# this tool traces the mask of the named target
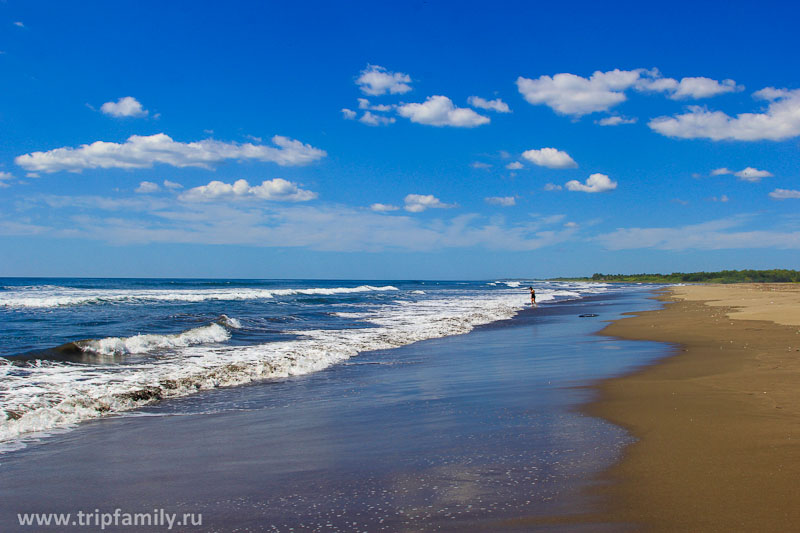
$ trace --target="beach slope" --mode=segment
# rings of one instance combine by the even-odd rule
[[[599,399],[586,410],[626,428],[639,440],[627,449],[624,460],[608,473],[610,483],[603,490],[611,491],[611,522],[629,524],[636,530],[667,531],[791,531],[800,529],[800,493],[797,489],[800,478],[800,286],[788,284],[676,286],[660,297],[668,302],[663,310],[651,311],[610,324],[601,334],[631,339],[674,343],[676,355],[633,374],[602,383]]]

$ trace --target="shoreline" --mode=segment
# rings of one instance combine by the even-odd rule
[[[610,421],[626,430],[638,440],[625,449],[622,460],[601,476],[597,495],[608,501],[608,515],[583,517],[590,522],[619,525],[621,529],[660,531],[787,531],[800,527],[800,500],[794,488],[800,475],[800,390],[796,387],[800,380],[800,287],[784,284],[675,286],[656,297],[667,305],[661,310],[649,311],[611,323],[597,334],[629,340],[649,340],[675,345],[672,354],[632,373],[598,383],[599,396],[583,408],[585,413]]]
[[[355,522],[368,531],[434,530],[492,531],[496,522],[523,512],[538,516],[563,514],[599,506],[584,491],[596,474],[611,466],[629,439],[623,430],[599,419],[582,416],[577,410],[592,394],[586,387],[575,387],[664,356],[664,348],[655,343],[624,342],[594,335],[604,324],[578,316],[590,311],[612,320],[629,310],[655,308],[644,292],[632,291],[540,307],[503,322],[477,327],[468,334],[445,337],[362,355],[352,361],[315,373],[247,387],[221,388],[143,408],[138,415],[98,419],[41,444],[3,457],[0,467],[9,490],[1,491],[0,529],[15,529],[15,512],[71,512],[88,509],[138,511],[156,508],[203,513],[204,526],[224,530],[256,528],[270,523],[280,530],[353,530]]]

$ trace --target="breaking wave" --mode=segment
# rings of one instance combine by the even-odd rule
[[[27,439],[87,420],[134,409],[164,399],[189,395],[202,390],[239,385],[266,379],[294,376],[315,372],[367,351],[390,349],[428,339],[467,333],[477,326],[514,317],[528,302],[527,291],[505,289],[488,291],[483,294],[466,293],[440,298],[389,301],[369,305],[360,312],[333,313],[355,320],[353,324],[366,323],[367,327],[284,331],[291,339],[246,346],[226,344],[232,330],[242,327],[238,320],[222,315],[215,322],[175,334],[160,335],[150,334],[87,340],[74,343],[81,351],[111,355],[141,354],[158,351],[158,357],[137,359],[119,364],[79,363],[38,359],[19,363],[0,357],[0,451]],[[597,286],[570,290],[559,286],[537,292],[538,301],[579,298]],[[335,294],[339,291],[391,291],[394,287],[363,286],[349,289],[292,289],[294,294]]]
[[[22,287],[7,287],[5,291],[0,292],[0,306],[10,308],[48,308],[94,304],[121,303],[174,302],[199,302],[212,300],[225,301],[267,299],[284,296],[299,295],[331,295],[386,291],[397,291],[397,287],[391,286],[378,287],[367,285],[355,287],[284,289],[266,289],[244,288],[176,290],[150,289],[139,290],[131,289],[83,289],[54,286]]]

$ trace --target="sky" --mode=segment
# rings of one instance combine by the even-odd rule
[[[670,3],[600,2],[150,2],[5,0],[0,9],[0,276],[442,279],[534,278],[619,273],[800,267],[800,35],[796,30],[800,5],[788,2]]]

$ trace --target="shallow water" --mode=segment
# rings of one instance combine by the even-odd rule
[[[218,387],[241,385],[271,378],[301,375],[319,371],[363,352],[398,347],[422,340],[465,333],[477,326],[512,317],[527,305],[528,292],[520,281],[474,282],[395,281],[387,282],[296,280],[162,280],[0,279],[0,452],[17,448],[39,436],[90,419],[135,409],[168,398],[182,397]],[[625,290],[603,284],[542,282],[525,282],[535,285],[542,306],[595,294]]]
[[[656,308],[643,290],[630,290],[541,306],[505,320],[476,328],[468,334],[428,340],[394,349],[368,352],[313,373],[237,387],[212,390],[138,409],[122,416],[97,420],[24,449],[0,457],[0,530],[14,530],[17,512],[113,511],[116,507],[135,513],[163,507],[169,511],[203,513],[205,531],[367,531],[496,530],[497,521],[512,517],[564,515],[590,511],[599,504],[583,492],[595,474],[613,464],[629,437],[620,429],[575,410],[593,394],[583,385],[651,362],[667,353],[665,345],[619,340],[593,335],[608,320],[618,318],[621,313]],[[578,318],[584,313],[597,313],[596,318]]]

